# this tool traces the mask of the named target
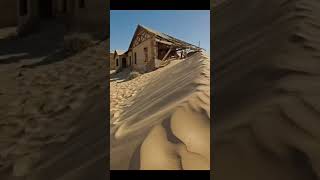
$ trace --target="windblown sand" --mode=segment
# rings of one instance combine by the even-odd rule
[[[13,40],[1,39],[0,44],[0,81],[1,85],[0,90],[0,179],[26,179],[39,180],[46,179],[50,180],[57,179],[80,179],[87,177],[83,174],[91,174],[90,177],[102,176],[106,171],[107,165],[106,142],[107,130],[105,125],[107,117],[107,101],[106,97],[108,84],[105,83],[107,79],[106,42],[102,42],[79,53],[66,57],[59,57],[60,55],[54,55],[56,48],[62,45],[54,39],[64,37],[51,31],[46,34],[31,35],[25,38]]]
[[[197,53],[187,59],[174,61],[165,67],[149,73],[140,76],[132,80],[125,80],[123,73],[112,79],[110,84],[111,94],[111,118],[110,122],[111,130],[111,134],[110,138],[111,142],[111,169],[130,169],[153,170],[181,170],[210,169],[210,75],[209,58],[201,53]]]
[[[212,41],[214,49],[213,54],[215,63],[215,121],[214,125],[215,129],[212,140],[214,147],[214,163],[217,168],[213,179],[226,180],[234,179],[255,180],[310,180],[319,179],[320,175],[320,94],[320,75],[320,35],[320,0],[251,0],[247,1],[227,0],[216,0],[212,5],[211,10],[215,13],[211,17],[212,23]]]

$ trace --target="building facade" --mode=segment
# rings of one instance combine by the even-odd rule
[[[56,20],[65,24],[65,28],[66,32],[78,32],[91,34],[93,38],[102,39],[106,38],[109,32],[106,23],[108,3],[104,0],[2,0],[0,8],[1,12],[0,21],[0,27],[12,26],[16,26],[18,34],[21,35],[27,34],[37,29],[41,21]]]
[[[172,58],[184,58],[186,53],[200,51],[201,48],[183,41],[177,39],[165,34],[151,29],[141,25],[138,25],[135,32],[130,44],[128,51],[120,56],[118,60],[119,62],[121,59],[121,63],[118,62],[117,68],[125,68],[129,67],[135,71],[144,72],[148,72],[154,70],[158,68],[162,65],[166,63]]]
[[[109,56],[109,60],[110,64],[109,63],[110,70],[115,70],[116,68],[115,62],[114,59],[114,52],[110,52]]]
[[[114,64],[114,69],[118,71],[119,70],[124,69],[130,67],[127,61],[128,57],[128,52],[127,52],[120,50],[115,50],[113,54],[113,60],[114,62],[109,64]]]

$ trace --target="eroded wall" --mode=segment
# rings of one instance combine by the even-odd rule
[[[127,55],[123,54],[124,55],[116,55],[114,59],[115,69],[115,70],[119,70],[117,69],[123,68],[122,63],[122,59],[125,58],[126,60],[126,65],[128,68],[128,60]],[[117,62],[118,59],[118,64]]]
[[[134,62],[133,63],[133,58],[132,51],[130,51],[128,52],[127,61],[127,65],[128,67],[132,67],[132,66]]]
[[[120,64],[120,59],[121,59],[119,55],[116,55],[114,58],[114,63],[115,67],[114,65],[115,69],[116,70],[117,70],[121,67]]]
[[[153,39],[148,39],[132,49],[133,57],[133,68],[136,70],[141,71],[145,71],[149,70],[147,67],[148,62],[153,61],[154,61],[153,50]],[[144,48],[148,48],[148,58],[146,62],[145,57]],[[136,54],[136,62],[135,59],[135,52]]]
[[[110,66],[110,70],[114,70],[116,67],[116,63],[114,57],[114,53],[110,53],[109,58]]]

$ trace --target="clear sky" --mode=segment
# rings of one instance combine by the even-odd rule
[[[150,28],[164,33],[170,35],[179,39],[195,45],[199,45],[198,44],[200,40],[200,46],[206,50],[207,54],[210,54],[210,11],[202,10],[193,11],[189,10],[145,10],[141,11],[135,10],[112,10],[110,17],[110,50],[120,49],[123,50],[127,50],[133,36],[135,30],[138,24],[140,24]]]

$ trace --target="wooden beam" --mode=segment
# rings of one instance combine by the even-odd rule
[[[150,36],[146,36],[148,37],[146,38],[143,36],[138,36],[135,40],[132,47],[136,47],[137,46],[143,42],[151,38]]]
[[[170,48],[162,60],[165,60],[171,51],[172,49],[172,45]]]

